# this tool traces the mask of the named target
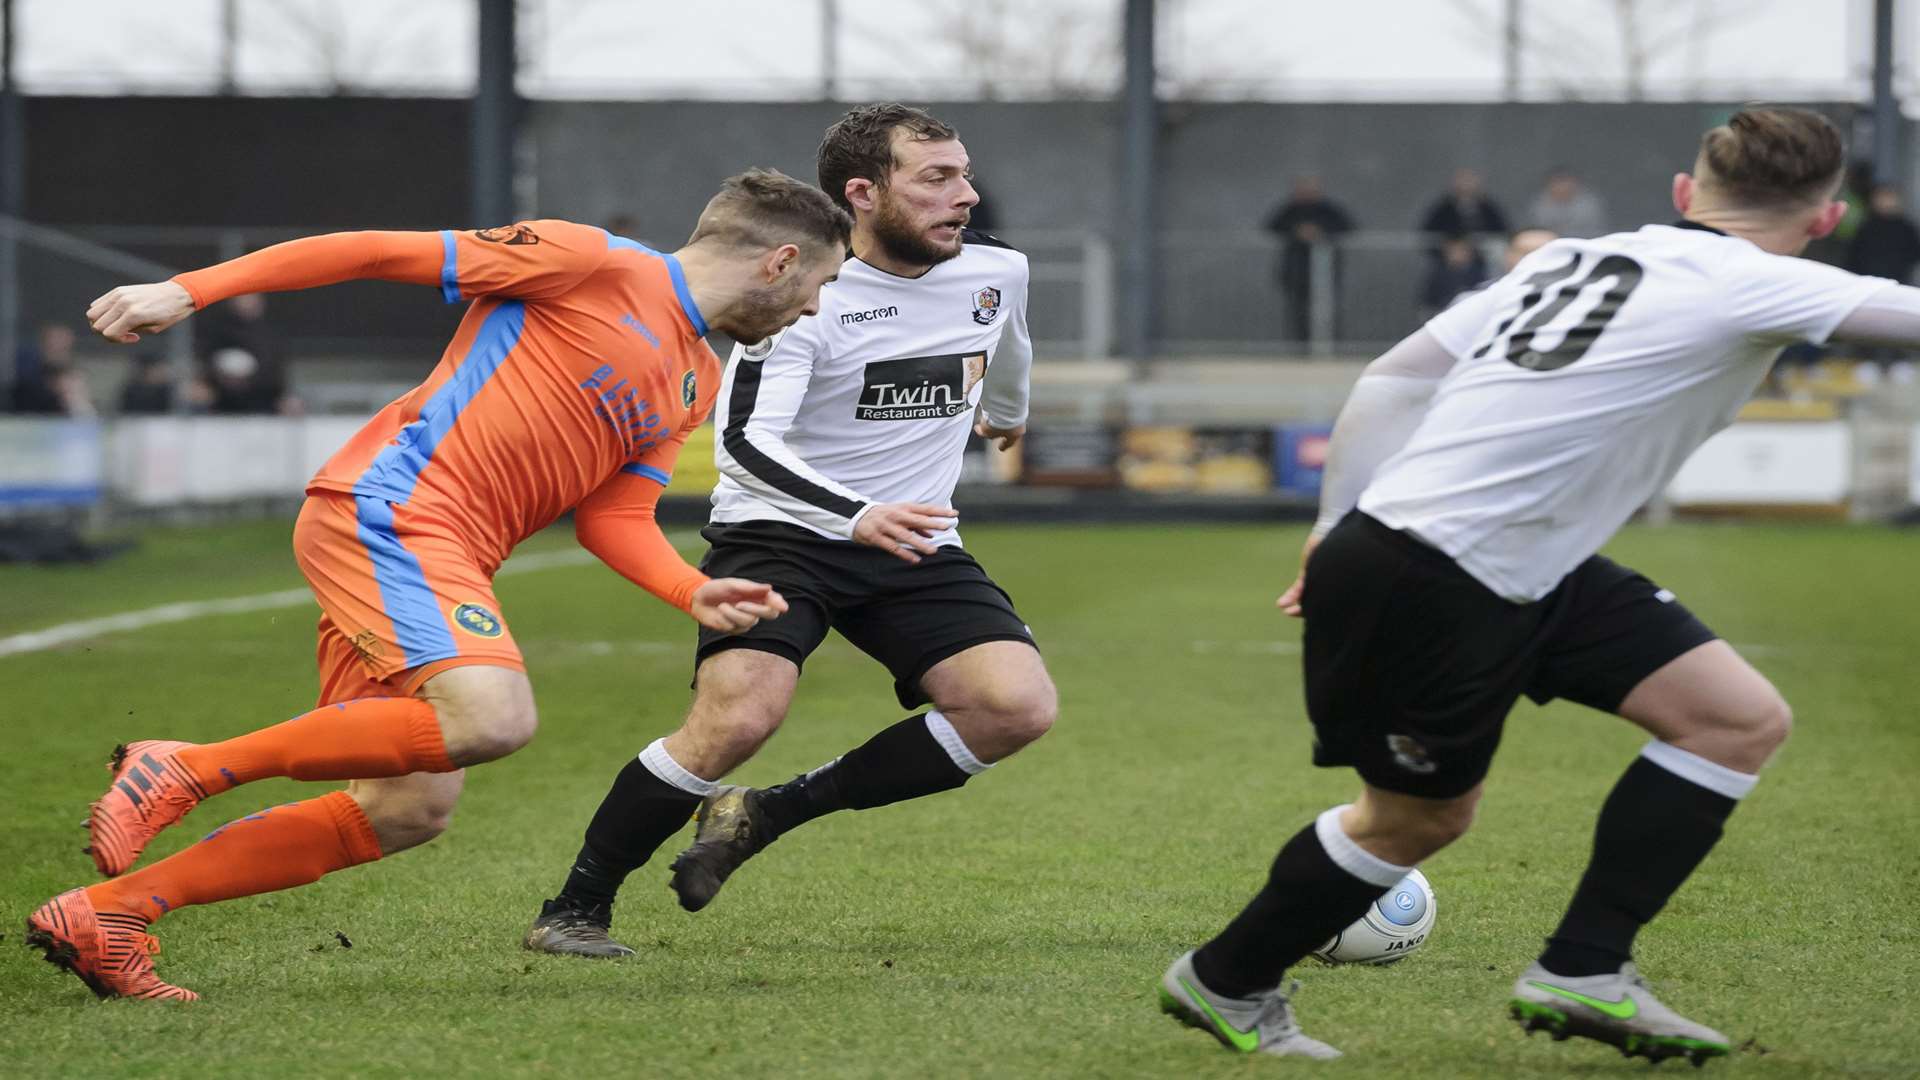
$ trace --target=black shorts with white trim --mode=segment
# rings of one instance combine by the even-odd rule
[[[937,663],[976,645],[1004,639],[1034,644],[1029,628],[1015,610],[1010,598],[962,547],[946,544],[914,564],[874,547],[826,537],[789,523],[759,521],[709,525],[702,533],[711,546],[700,568],[712,577],[738,577],[771,584],[789,601],[788,613],[737,635],[701,629],[695,666],[718,652],[745,648],[781,655],[801,667],[831,628],[886,667],[894,677],[896,694],[904,708],[915,708],[930,702],[920,678]]]
[[[1507,716],[1522,693],[1541,704],[1559,697],[1613,713],[1636,685],[1668,662],[1716,637],[1697,617],[1647,578],[1600,555],[1588,558],[1539,601],[1521,605],[1502,599],[1437,549],[1357,511],[1346,516],[1314,551],[1303,596],[1305,681],[1308,712],[1315,730],[1314,764],[1353,766],[1370,785],[1430,799],[1462,795],[1486,777]]]

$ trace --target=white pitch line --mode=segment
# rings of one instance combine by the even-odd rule
[[[0,658],[41,651],[109,634],[131,631],[210,616],[239,614],[301,606],[313,603],[312,593],[304,588],[213,600],[176,602],[118,614],[77,621],[0,638]],[[591,554],[578,548],[513,557],[500,567],[497,577],[553,568],[583,565],[596,561]],[[668,536],[678,544],[687,538]]]
[[[1233,641],[1195,640],[1190,643],[1191,650],[1197,654],[1231,653],[1241,655],[1298,655],[1301,650],[1301,644],[1295,641],[1240,640]]]

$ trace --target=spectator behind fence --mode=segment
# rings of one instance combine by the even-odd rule
[[[288,352],[281,335],[267,318],[266,297],[258,293],[236,296],[209,311],[195,338],[206,381],[211,390],[210,412],[227,414],[296,413],[303,411],[298,400],[287,393]]]
[[[36,345],[22,348],[16,353],[15,378],[8,396],[10,411],[23,414],[86,417],[96,414],[87,385],[74,357],[75,333],[71,327],[56,322],[41,325]]]
[[[1470,237],[1456,234],[1443,241],[1429,267],[1422,293],[1423,318],[1429,318],[1448,307],[1457,296],[1480,287],[1488,277],[1487,261]]]
[[[298,415],[305,411],[299,400],[286,393],[283,383],[246,349],[229,347],[216,351],[209,360],[207,381],[211,392],[208,412],[227,415],[266,414]]]
[[[1577,176],[1564,167],[1557,167],[1548,174],[1544,188],[1531,205],[1529,218],[1534,224],[1566,237],[1588,238],[1602,235],[1608,231],[1606,207],[1599,197],[1585,188]]]
[[[1909,283],[1916,264],[1920,264],[1920,230],[1904,211],[1899,191],[1894,186],[1881,184],[1873,187],[1867,199],[1867,213],[1854,232],[1846,257],[1846,268],[1857,274],[1889,278],[1902,283]]]
[[[1420,229],[1443,240],[1434,249],[1435,257],[1441,256],[1445,238],[1475,234],[1506,233],[1508,229],[1506,216],[1499,206],[1484,192],[1482,178],[1475,170],[1460,167],[1455,172],[1449,189],[1432,204],[1420,224]]]
[[[1518,230],[1510,235],[1503,253],[1503,274],[1511,272],[1525,257],[1559,237],[1554,231],[1545,228],[1529,226]]]
[[[175,386],[172,371],[165,356],[155,353],[141,353],[131,359],[128,376],[120,391],[119,410],[122,415],[147,415],[166,414],[173,410],[175,398]]]
[[[1310,335],[1310,305],[1314,290],[1312,249],[1317,245],[1330,242],[1354,228],[1354,221],[1342,207],[1326,198],[1319,177],[1305,174],[1296,179],[1289,198],[1270,213],[1264,227],[1278,237],[1282,245],[1278,270],[1278,280],[1284,304],[1288,340],[1305,341]],[[1338,287],[1337,251],[1326,264],[1332,276],[1326,284],[1330,291]]]

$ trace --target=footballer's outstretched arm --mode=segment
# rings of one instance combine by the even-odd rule
[[[1862,344],[1920,347],[1920,288],[1895,284],[1872,293],[1841,321],[1832,334],[1833,339]]]
[[[92,328],[110,341],[132,344],[142,334],[159,333],[206,306],[231,297],[249,293],[297,290],[363,278],[438,286],[448,303],[488,293],[530,298],[559,295],[592,271],[607,257],[608,235],[601,229],[558,221],[526,222],[506,230],[416,232],[366,231],[323,234],[277,244],[210,267],[177,275],[169,281],[115,288],[92,302],[86,315]]]

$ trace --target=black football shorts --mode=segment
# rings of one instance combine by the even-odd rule
[[[1466,793],[1486,776],[1508,714],[1522,693],[1541,704],[1559,697],[1613,713],[1636,685],[1663,665],[1716,636],[1668,592],[1632,570],[1596,554],[1579,565],[1545,598],[1521,605],[1499,597],[1437,549],[1355,510],[1327,535],[1312,555],[1303,598],[1305,684],[1308,710],[1315,732],[1315,764],[1353,766],[1370,785],[1417,797],[1446,798]]]
[[[711,577],[739,577],[771,584],[787,599],[790,610],[777,620],[763,621],[745,633],[729,635],[701,628],[695,660],[696,669],[707,657],[729,649],[748,648],[784,656],[799,667],[832,629],[885,666],[894,677],[896,694],[903,707],[916,708],[930,701],[919,681],[932,666],[975,645],[1004,639],[1034,644],[1031,634],[1007,595],[960,545],[946,545],[914,564],[874,547],[821,536],[805,528],[784,523],[761,521],[707,526],[702,534],[712,545],[700,568]]]

